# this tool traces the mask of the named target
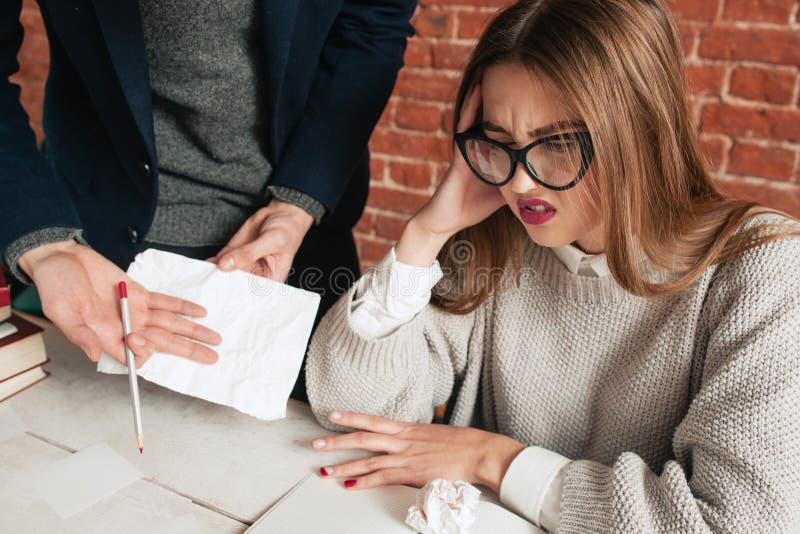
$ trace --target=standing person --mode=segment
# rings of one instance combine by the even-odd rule
[[[136,253],[154,247],[216,262],[222,270],[242,269],[321,292],[323,312],[360,273],[352,231],[365,206],[369,175],[367,141],[393,87],[411,29],[415,0],[246,0],[185,2],[179,0],[39,1],[52,56],[42,112],[48,157],[39,154],[16,88],[7,78],[19,69],[16,58],[24,32],[19,22],[22,0],[5,0],[0,8],[0,161],[0,248],[5,264],[18,278],[36,284],[45,314],[94,361],[104,351],[124,362],[120,322],[113,288]],[[190,303],[152,294],[128,280],[134,325],[130,343],[139,358],[158,350],[206,362],[216,361],[216,352],[198,342],[217,344],[220,336],[177,316],[205,313]],[[302,382],[294,393],[304,395]]]
[[[408,222],[394,250],[326,314],[310,345],[307,375],[312,410],[328,428],[360,432],[316,438],[310,445],[317,450],[364,449],[387,454],[322,468],[321,475],[343,480],[351,490],[386,484],[421,485],[438,476],[481,483],[498,491],[503,503],[552,532],[800,532],[800,314],[800,223],[749,203],[720,196],[701,158],[684,91],[681,48],[672,22],[661,0],[526,0],[500,13],[482,36],[465,71],[457,103],[456,140],[459,150],[432,199]],[[430,425],[435,407],[446,402],[448,425]],[[445,275],[430,304],[431,290],[444,271]]]

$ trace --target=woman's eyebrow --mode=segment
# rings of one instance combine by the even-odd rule
[[[586,126],[585,121],[578,119],[558,121],[536,129],[528,133],[529,137],[534,139],[547,136],[556,133],[567,130],[585,130]],[[483,121],[482,126],[484,130],[504,134],[511,136],[509,132],[502,127],[489,121]]]

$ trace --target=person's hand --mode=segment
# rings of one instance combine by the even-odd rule
[[[345,488],[362,489],[391,484],[401,484],[419,487],[438,477],[486,485],[497,492],[510,463],[526,447],[512,438],[472,428],[432,424],[405,423],[370,415],[342,411],[329,413],[328,418],[334,424],[361,430],[353,433],[329,436],[313,440],[311,446],[316,451],[357,450],[388,453],[341,464],[320,468],[320,474],[327,478],[345,479]]]
[[[504,200],[498,188],[489,186],[478,180],[468,166],[459,150],[455,148],[451,164],[433,196],[414,217],[427,230],[433,233],[451,235],[464,228],[477,224],[505,204]],[[477,83],[463,105],[457,128],[458,133],[468,129],[475,123],[481,102],[481,84]]]
[[[428,267],[446,241],[457,232],[482,221],[506,203],[498,188],[489,186],[479,181],[469,168],[459,150],[455,148],[451,164],[431,199],[412,217],[396,247],[397,257],[401,262]],[[475,123],[481,102],[481,84],[477,83],[463,105],[457,127],[458,133],[467,130]]]
[[[188,301],[158,293],[148,291],[111,262],[90,248],[70,240],[41,246],[27,252],[20,258],[19,265],[35,284],[41,300],[43,312],[71,341],[82,349],[90,360],[97,361],[104,351],[124,365],[125,359],[118,284],[121,280],[126,282],[131,316],[131,333],[128,337],[129,346],[136,356],[137,367],[141,365],[156,351],[184,357],[203,363],[215,363],[218,357],[216,352],[202,343],[216,345],[222,342],[219,334],[184,317],[203,317],[206,313],[204,308]]]
[[[312,225],[313,217],[300,207],[273,198],[267,207],[260,209],[248,219],[218,254],[208,260],[217,264],[222,271],[242,270],[263,276],[283,283],[288,275],[295,255],[306,234]]]

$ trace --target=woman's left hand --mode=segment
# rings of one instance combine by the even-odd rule
[[[335,424],[360,430],[356,432],[319,438],[312,441],[312,448],[318,451],[361,450],[387,453],[342,464],[324,467],[319,471],[322,476],[345,480],[345,488],[362,489],[391,484],[401,484],[419,487],[436,478],[458,480],[485,485],[498,492],[508,466],[526,446],[509,437],[472,428],[433,424],[405,423],[376,416],[341,411],[329,413],[328,419]]]

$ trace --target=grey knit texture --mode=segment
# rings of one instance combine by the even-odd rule
[[[224,245],[253,212],[267,203],[269,196],[266,187],[272,168],[266,156],[266,119],[263,104],[265,86],[259,2],[252,0],[209,1],[187,2],[180,0],[139,0],[150,75],[155,138],[159,159],[158,203],[152,225],[146,237],[146,241],[182,246]]]
[[[19,266],[19,260],[22,255],[30,250],[49,243],[54,243],[59,241],[74,240],[82,244],[87,245],[81,230],[69,227],[47,227],[26,234],[12,242],[6,249],[4,253],[4,259],[5,263],[12,275],[25,284],[32,284],[32,280],[27,275]]]
[[[391,336],[376,340],[362,339],[349,325],[354,288],[327,313],[311,341],[307,368],[308,391],[314,414],[322,425],[334,429],[324,415],[335,409],[365,412],[407,421],[431,422],[435,406],[449,402],[450,424],[476,427],[510,436],[525,444],[545,447],[574,460],[567,469],[560,507],[560,532],[800,532],[800,291],[797,280],[800,269],[800,239],[786,238],[757,247],[728,262],[708,269],[693,286],[674,296],[650,299],[638,298],[620,289],[611,277],[595,278],[573,276],[549,250],[528,242],[519,286],[507,283],[472,314],[452,315],[430,305]]]
[[[297,206],[304,210],[312,216],[314,220],[314,224],[319,224],[326,211],[325,205],[316,200],[312,197],[298,190],[292,188],[281,186],[268,186],[268,190],[276,198],[280,200]]]

